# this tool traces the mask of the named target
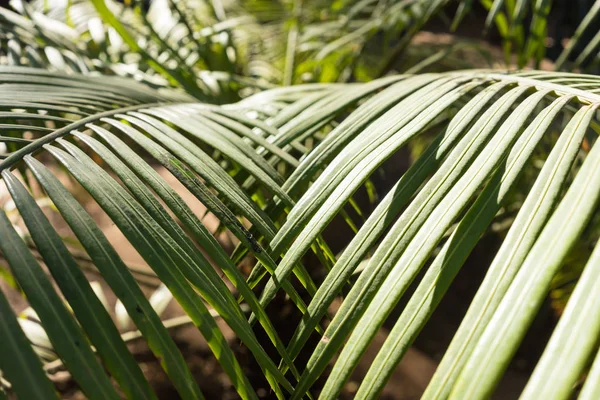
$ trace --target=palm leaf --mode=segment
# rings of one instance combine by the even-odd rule
[[[254,357],[277,397],[301,398],[318,390],[313,384],[334,359],[333,369],[320,393],[321,398],[336,398],[374,337],[404,297],[407,301],[356,394],[362,398],[376,398],[444,295],[476,244],[506,206],[520,209],[424,397],[488,397],[494,389],[549,291],[551,280],[586,229],[590,229],[600,193],[597,144],[587,155],[583,148],[596,135],[599,80],[593,76],[531,71],[511,74],[480,70],[435,74],[393,76],[365,84],[311,85],[274,89],[226,106],[205,105],[186,95],[120,78],[67,75],[20,67],[0,68],[1,142],[7,147],[0,165],[4,182],[33,241],[30,249],[2,214],[0,248],[58,354],[89,398],[117,396],[94,354],[93,347],[125,395],[131,398],[154,396],[67,246],[34,199],[35,185],[40,186],[126,309],[183,399],[202,396],[179,352],[129,270],[80,201],[79,189],[108,215],[198,327],[241,398],[257,398],[256,389],[214,318],[221,317]],[[594,251],[524,395],[534,397],[548,390],[568,397],[595,350],[599,315],[594,310],[597,251]],[[328,246],[326,232],[333,218],[348,218],[344,208],[355,203],[356,192],[397,152],[427,134],[432,139],[410,168],[401,174],[373,212],[361,211],[366,219],[338,256]],[[230,256],[181,196],[155,171],[157,165],[172,173],[239,240],[239,247]],[[303,314],[289,343],[283,342],[266,307],[282,288]],[[22,383],[27,376],[43,379],[29,349],[18,360],[23,375],[7,375],[19,397],[31,393]],[[3,328],[20,348],[26,345],[5,303]],[[258,262],[247,277],[234,264],[246,254]],[[315,275],[303,256],[310,250],[317,254],[324,276]],[[596,390],[596,362],[583,389],[590,397]],[[74,314],[70,313],[44,271],[47,267]],[[324,330],[327,312],[346,290],[343,300]],[[543,148],[552,148],[541,168],[532,161]],[[234,295],[239,295],[253,315],[249,322]],[[294,363],[302,351],[311,356],[305,367]],[[315,347],[308,340],[315,331],[324,333]],[[62,175],[75,179],[76,187],[66,186]],[[255,329],[265,330],[268,340],[260,341]],[[407,288],[418,278],[416,290],[408,297]],[[563,342],[573,350],[557,352]],[[0,365],[8,373],[12,363]],[[569,371],[555,368],[564,362]]]
[[[382,255],[392,251],[396,253],[383,270],[376,267],[379,260],[378,251],[371,259],[369,264],[373,266],[373,270],[368,267],[362,272],[357,282],[345,299],[326,332],[324,338],[314,351],[311,359],[295,393],[294,397],[300,397],[304,391],[322,371],[337,350],[342,346],[347,335],[352,332],[349,340],[336,364],[322,395],[326,398],[335,396],[363,353],[374,334],[394,307],[407,286],[435,249],[436,245],[446,231],[468,203],[470,198],[477,193],[478,189],[488,178],[491,172],[498,168],[498,162],[507,156],[507,152],[514,143],[517,136],[523,130],[523,126],[532,118],[531,114],[548,94],[545,90],[554,90],[559,88],[540,80],[535,83],[522,76],[495,76],[498,80],[508,82],[512,81],[522,83],[499,99],[486,112],[479,115],[475,113],[469,114],[479,120],[478,124],[474,124],[469,131],[470,135],[479,135],[485,132],[489,135],[494,134],[493,138],[479,137],[478,142],[473,140],[465,130],[461,127],[464,145],[458,145],[454,150],[456,155],[449,155],[445,162],[413,201],[406,209],[395,224],[402,231],[390,231],[388,235],[390,242],[384,240],[378,247]],[[331,164],[308,191],[306,196],[311,199],[311,205],[315,210],[312,215],[307,218],[308,223],[303,223],[293,218],[300,214],[291,213],[288,222],[292,226],[305,226],[299,233],[292,246],[304,246],[302,240],[310,241],[310,231],[316,231],[313,224],[322,223],[321,230],[328,221],[323,221],[319,213],[335,213],[330,208],[329,204],[342,204],[348,198],[341,194],[353,191],[352,185],[361,184],[361,174],[356,179],[351,172],[345,174],[343,169],[348,162],[342,161],[345,154],[341,153]],[[395,349],[396,353],[390,349],[384,348],[380,353],[383,365],[375,364],[370,371],[380,374],[384,371],[391,371],[405,350],[407,345],[412,342],[413,337],[400,349]],[[309,305],[309,313],[311,319],[318,320],[322,314],[315,313],[319,308],[323,313],[329,303],[322,304],[324,298],[332,299],[332,295],[320,294],[321,290],[331,290],[330,284],[324,283],[315,297],[313,304]],[[395,114],[397,119],[412,117],[411,123],[403,128],[401,123],[394,126],[396,134],[399,139],[404,135],[410,134],[412,127],[419,123],[418,117],[413,117],[408,110],[404,114],[392,113],[393,109],[387,113],[391,119]],[[421,107],[425,109],[421,115],[431,118],[435,117],[437,108],[435,103],[429,105],[419,98],[424,95],[417,92],[408,98],[406,104],[415,104],[415,108]],[[478,235],[472,233],[467,229],[463,230],[462,226],[468,227],[470,215],[477,215],[482,212],[475,207],[464,217],[456,230],[462,236],[451,236],[450,241],[460,243],[464,237],[472,236],[476,239]],[[339,263],[346,257],[342,256],[326,280],[336,280],[338,286],[334,289],[334,293],[339,293],[348,275],[341,275],[337,267],[348,268]],[[447,269],[459,267],[464,262],[465,254],[458,255],[459,259],[445,261],[446,251],[448,244],[442,251],[440,261],[444,260],[444,273]],[[555,115],[574,92],[566,85],[562,90],[562,100],[558,103],[559,107],[553,106],[547,109],[550,116]],[[547,129],[552,118],[545,120],[544,114],[540,114],[537,119],[544,122],[538,130],[533,128],[537,126],[532,122],[530,126],[529,132],[537,137]],[[402,316],[397,326],[405,330],[407,321],[419,324],[414,327],[416,333],[424,323],[428,315],[433,310],[429,309],[421,321],[416,321],[412,318],[405,321]],[[336,175],[344,176],[344,182],[334,186],[335,190],[329,193],[325,192],[321,183],[330,185]],[[515,101],[522,97],[527,90],[532,87],[527,84],[534,84],[537,88],[537,93],[528,98],[526,102],[519,101],[520,105],[516,107]],[[437,196],[436,202],[432,203],[430,211],[416,208],[424,206],[426,196]],[[499,128],[497,126],[507,111],[514,107],[513,116],[509,118],[506,124]],[[296,342],[292,338],[292,356],[298,355],[303,342]],[[365,141],[356,143],[356,149],[361,151],[373,141],[366,139]],[[413,228],[407,227],[408,218],[417,218],[421,222]],[[416,173],[422,168],[420,161],[432,156],[425,153],[413,168]],[[590,109],[587,113],[588,119],[583,122],[580,127],[584,132],[590,124]],[[301,326],[295,337],[296,339],[305,332],[310,332],[310,327]],[[281,269],[287,265],[286,260],[291,255],[298,257],[295,253],[288,252],[279,267]],[[377,393],[385,382],[385,378],[378,382],[374,389],[367,389]],[[484,152],[474,162],[474,158],[479,152],[480,147],[489,140]],[[365,253],[361,252],[354,260],[354,269],[358,265]],[[363,229],[367,232],[372,233],[373,226],[368,220]],[[525,153],[514,161],[522,164],[529,156]],[[440,97],[431,87],[423,94],[431,92],[431,97],[436,99]],[[427,299],[416,295],[413,299],[415,303],[423,301],[427,304]],[[483,195],[485,191],[479,196],[477,206],[486,204]],[[459,114],[451,121],[457,125],[463,122]],[[409,236],[405,236],[399,233],[408,229],[413,229]],[[374,156],[372,150],[363,156],[367,160]],[[441,137],[452,137],[453,129],[449,128],[446,135]],[[474,185],[470,188],[461,186],[460,181]],[[394,329],[388,343],[392,344],[396,333]],[[279,281],[286,277],[286,272],[282,271],[282,275],[276,276]],[[481,98],[473,98],[473,104],[481,104]],[[395,279],[394,268],[400,275],[408,272],[408,276],[399,275]],[[396,354],[398,358],[390,362],[390,354]],[[356,246],[349,246],[346,252],[355,251]],[[381,145],[381,149],[388,150],[391,144]],[[521,151],[522,139],[514,151]],[[409,179],[412,168],[402,177]],[[590,93],[588,98],[590,102],[594,102],[594,96]],[[391,217],[385,208],[383,212],[387,219]],[[455,158],[462,153],[464,158],[461,165],[460,158]],[[323,205],[318,204],[321,198],[327,199]],[[450,204],[454,205],[454,210],[448,214]],[[431,233],[436,232],[436,239],[431,240]],[[499,203],[494,207],[499,208],[501,199],[493,198]],[[508,148],[500,144],[499,140],[504,140]],[[492,218],[495,213],[493,207],[489,212]],[[504,132],[511,132],[510,136],[504,138]],[[454,174],[454,178],[442,177],[449,174]],[[489,195],[493,196],[493,189],[488,188]],[[382,137],[378,130],[378,134],[373,136],[378,139]],[[449,90],[438,84],[439,90]],[[352,143],[343,150],[348,151],[354,143]],[[362,173],[367,165],[365,161],[365,167],[357,169]],[[381,218],[375,212],[371,218]],[[407,309],[407,319],[413,310]],[[371,384],[370,374],[369,379],[362,384]],[[305,248],[301,248],[297,253],[301,255]],[[469,87],[473,83],[469,82],[462,85]],[[361,133],[367,136],[369,128]],[[473,162],[472,166],[465,173],[465,169]],[[412,268],[410,262],[415,265],[413,270],[403,268]],[[549,74],[545,77],[551,80],[553,76]],[[467,149],[471,151],[471,155],[464,153]],[[450,91],[445,97],[449,97],[454,92]],[[349,152],[352,156],[356,157],[356,152]],[[398,297],[392,297],[397,289]],[[506,186],[512,184],[501,181]],[[456,203],[459,198],[463,198],[460,203]],[[460,167],[454,170],[453,164]],[[511,169],[507,169],[504,173],[508,174]],[[462,94],[469,93],[467,88]],[[396,191],[404,187],[399,185]],[[368,240],[377,240],[370,236]],[[290,258],[290,265],[295,259]],[[378,121],[385,122],[384,117]],[[284,226],[280,232],[286,231]],[[359,231],[357,238],[363,233]],[[433,142],[436,147],[439,142]],[[425,242],[428,247],[422,247]],[[410,250],[412,245],[416,250]],[[431,271],[435,274],[434,266]],[[474,180],[476,176],[481,180]],[[418,295],[425,295],[419,291]],[[301,199],[298,205],[303,204]],[[403,111],[408,106],[403,106]],[[356,162],[354,157],[351,162]],[[469,126],[469,120],[465,126]],[[494,179],[500,179],[501,175]],[[482,223],[478,218],[477,222]],[[514,172],[512,178],[514,182]],[[443,182],[444,186],[439,186]],[[442,187],[445,191],[440,191]],[[447,218],[445,223],[443,218]]]
[[[36,176],[51,180],[56,189],[46,187],[48,193],[65,195],[66,189],[51,177],[51,173],[34,160],[26,157],[42,148],[62,163],[106,211],[129,238],[147,258],[158,274],[184,306],[194,321],[201,329],[242,396],[248,398],[255,395],[224,339],[210,314],[187,281],[196,282],[200,291],[212,298],[224,317],[228,318],[241,338],[250,342],[249,347],[256,351],[261,365],[270,365],[267,372],[277,377],[273,382],[276,390],[280,380],[289,392],[291,387],[266,355],[251,331],[236,302],[217,274],[139,179],[104,146],[90,138],[83,140],[89,145],[129,183],[137,201],[86,155],[71,143],[60,138],[77,133],[77,129],[88,127],[101,128],[89,124],[100,123],[102,119],[124,112],[152,107],[152,101],[164,101],[168,98],[156,94],[152,97],[143,92],[139,93],[132,89],[132,102],[147,102],[133,107],[113,109],[82,118],[40,138],[36,146],[25,146],[12,152],[3,162],[6,167],[25,157]],[[238,192],[232,200],[248,212],[248,217],[269,230],[269,224],[255,213],[257,220],[252,217],[254,205],[231,178],[215,163],[207,172],[208,181],[218,181],[219,189]],[[170,153],[161,148],[168,158],[161,159],[175,166],[184,178],[203,190],[206,197],[214,203],[214,212],[224,212],[239,231],[244,229],[235,216],[198,178]],[[262,310],[256,309],[275,341],[280,343],[276,334],[265,319]],[[97,87],[99,98],[110,95],[110,84],[103,88]],[[244,286],[246,281],[235,275],[236,270],[230,266],[228,272],[237,279],[238,284]],[[107,243],[97,242],[90,249],[97,252],[104,251],[98,246],[108,247]],[[253,296],[249,290],[241,290],[250,301]],[[53,86],[46,85],[48,96],[52,96]],[[84,243],[86,232],[81,231],[78,237]],[[118,196],[107,196],[108,191],[117,190]],[[92,179],[92,173],[99,173],[100,180]],[[122,93],[124,101],[128,101],[126,88]],[[68,153],[50,144],[60,144]],[[285,348],[278,343],[277,347],[285,354]],[[179,387],[189,391],[188,384]],[[78,88],[78,82],[74,81],[74,89]],[[45,85],[38,85],[39,93]],[[133,84],[134,89],[144,88]],[[115,289],[115,293],[126,294]],[[97,82],[96,78],[88,82]],[[24,106],[33,106],[25,102]],[[21,117],[13,114],[16,119]]]

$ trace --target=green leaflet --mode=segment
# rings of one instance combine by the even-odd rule
[[[357,396],[363,398],[375,398],[382,389],[396,366],[439,302],[461,266],[498,211],[505,197],[516,181],[536,146],[555,118],[571,98],[560,98],[544,109],[528,127],[512,148],[505,161],[501,163],[494,175],[474,204],[460,222],[433,262],[428,268],[427,272],[391,331],[364,379]]]
[[[90,340],[97,350],[112,375],[120,385],[128,398],[151,399],[156,398],[139,367],[129,352],[111,318],[89,284],[88,280],[75,262],[59,235],[53,228],[33,198],[13,175],[5,170],[2,175],[37,248],[69,304]]]
[[[82,244],[99,270],[116,295],[120,298],[136,326],[141,331],[148,342],[149,347],[160,361],[163,367],[182,397],[186,399],[203,398],[179,350],[127,268],[93,220],[59,181],[38,161],[28,155],[25,159],[27,164]]]
[[[263,264],[267,270],[274,271],[276,264],[269,255],[241,224],[231,210],[216,197],[192,172],[172,154],[149,139],[135,129],[121,123],[114,121],[113,124],[134,140],[148,152],[170,172],[216,216],[223,223],[249,248],[253,250],[254,254]],[[293,287],[286,280],[284,287],[301,311],[305,310],[306,306]],[[158,130],[145,122],[132,117],[127,117],[127,120],[153,132]],[[245,217],[252,221],[255,204],[251,203],[254,207],[249,209],[242,205],[237,206]],[[262,218],[256,220],[269,232],[272,224],[269,220],[265,222]],[[201,170],[205,175],[211,171]],[[189,160],[183,156],[184,161]],[[107,120],[109,123],[114,120]],[[187,153],[182,153],[187,157]]]
[[[357,109],[337,127],[327,135],[321,144],[311,152],[307,156],[293,172],[283,186],[291,192],[295,193],[313,178],[315,173],[320,169],[344,147],[354,137],[396,103],[428,83],[439,78],[434,75],[426,75],[421,77],[412,77],[390,86],[372,97]]]
[[[289,344],[291,356],[298,355],[312,329],[320,320],[335,297],[341,291],[342,286],[385,230],[393,221],[393,216],[397,215],[414,193],[451,149],[470,122],[477,117],[488,101],[506,86],[502,82],[488,87],[472,99],[461,110],[446,129],[446,134],[439,134],[437,138],[398,182],[394,185],[372,213],[338,260],[336,264],[320,286],[308,307],[308,311],[300,323]]]
[[[250,147],[229,131],[207,119],[189,113],[185,116],[176,107],[173,111],[163,108],[158,110],[154,109],[147,110],[148,114],[165,119],[188,132],[194,137],[208,144],[230,158],[255,177],[275,195],[279,197],[288,206],[293,206],[294,202],[281,188],[282,179],[272,167]],[[180,135],[179,141],[189,149],[193,148],[190,141],[186,140]],[[197,148],[194,155],[201,157],[202,151]]]
[[[329,133],[320,145],[307,155],[286,181],[283,188],[292,194],[299,193],[312,180],[319,169],[323,168],[330,159],[336,156],[350,140],[396,102],[420,87],[437,78],[433,76],[415,77],[390,86],[374,96],[356,110],[337,127]],[[252,287],[257,284],[264,275],[263,271],[258,264],[252,271],[248,281]],[[281,212],[281,207],[266,207],[268,211],[278,216]]]
[[[261,301],[264,307],[270,302],[278,289],[276,281],[280,282],[287,278],[292,268],[307,250],[320,232],[330,222],[347,200],[369,175],[377,167],[398,148],[405,144],[408,139],[417,134],[454,101],[472,90],[477,84],[468,85],[454,90],[447,96],[435,102],[440,96],[458,86],[458,81],[452,81],[444,85],[439,85],[436,92],[427,86],[415,94],[415,98],[408,97],[382,116],[387,122],[379,124],[376,129],[367,129],[348,146],[328,167],[319,178],[308,190],[290,213],[287,220],[271,243],[271,247],[275,253],[279,253],[285,245],[295,238],[294,242],[280,263],[274,275],[262,292]],[[396,111],[407,105],[403,102],[414,104],[411,111],[405,109],[399,118],[394,116]],[[417,114],[420,110],[424,109],[431,104],[430,113]],[[399,129],[405,125],[411,129]],[[426,97],[419,100],[419,94]]]
[[[66,167],[69,171],[94,198],[111,218],[127,238],[142,255],[160,279],[169,289],[205,337],[210,347],[228,375],[242,398],[256,398],[254,391],[245,376],[216,323],[199,296],[184,277],[182,269],[194,268],[194,263],[186,253],[154,219],[121,187],[112,178],[96,179],[107,174],[98,167],[96,171],[84,168],[82,163],[58,148],[47,146],[44,148]]]
[[[190,254],[194,257],[203,272],[185,276],[201,291],[209,304],[213,306],[238,335],[246,340],[252,340],[252,333],[248,331],[245,317],[239,309],[239,306],[220,277],[212,266],[194,246],[184,232],[166,212],[140,179],[123,163],[103,145],[91,137],[79,133],[75,133],[77,137],[93,149],[104,160],[126,185],[153,218]],[[224,271],[233,281],[249,303],[253,311],[257,312],[269,335],[288,365],[295,369],[288,357],[284,347],[263,309],[258,306],[258,301],[247,285],[244,279],[220,246],[195,216],[193,221],[187,222],[193,213],[189,212],[186,216],[186,222],[193,225],[204,248],[224,267]],[[132,152],[127,155],[137,165],[137,169],[153,180],[159,192],[162,187],[164,195],[166,183],[151,167],[144,163],[136,154]],[[99,127],[92,127],[96,132],[101,133],[103,137],[108,138],[118,145],[117,139],[107,131]],[[60,142],[74,154],[79,153],[75,147],[65,142]],[[169,194],[172,200],[179,197],[171,189]],[[178,206],[181,210],[183,201],[179,198]],[[243,328],[246,332],[237,332]],[[236,311],[230,315],[228,311]]]
[[[447,398],[461,371],[488,322],[492,317],[498,305],[547,220],[560,194],[561,189],[577,154],[593,111],[583,108],[572,118],[555,145],[507,235],[506,239],[496,255],[485,278],[447,351],[423,396],[426,399]]]
[[[228,129],[251,142],[260,147],[256,148],[256,152],[260,154],[265,152],[266,150],[281,160],[287,163],[292,167],[298,167],[298,160],[288,153],[284,151],[279,147],[273,144],[258,134],[253,132],[252,127],[259,128],[259,125],[253,126],[247,126],[226,114],[222,114],[217,110],[199,110],[202,115],[220,125],[228,128]],[[252,123],[252,119],[246,122]]]
[[[130,115],[119,115],[125,120],[143,129],[152,136],[168,150],[178,157],[216,189],[229,201],[229,205],[248,219],[265,237],[271,237],[275,230],[273,223],[267,215],[263,212],[222,168],[189,140],[157,119],[140,113],[135,113]],[[131,128],[117,121],[110,119],[104,121],[119,128],[124,132],[131,132]],[[194,154],[189,150],[194,148]]]
[[[327,136],[323,142],[303,160],[299,167],[294,171],[283,187],[291,193],[296,193],[312,180],[318,169],[322,168],[327,161],[339,153],[343,147],[347,143],[365,127],[386,110],[395,102],[401,99],[436,78],[432,76],[427,76],[423,78],[413,78],[410,85],[406,80],[404,85],[397,84],[392,86],[375,96],[358,109],[339,126]],[[252,287],[256,285],[262,276],[260,268],[255,267],[248,280]],[[301,228],[300,223],[293,224],[289,223],[283,229],[289,226],[296,232]],[[271,244],[276,250],[283,246],[277,247],[277,238]],[[278,215],[280,211],[271,211]]]
[[[492,391],[514,352],[547,292],[550,280],[566,254],[578,237],[595,208],[600,192],[600,175],[596,172],[600,166],[600,146],[595,145],[585,161],[561,202],[552,215],[528,255],[470,357],[458,379],[450,398],[463,398],[467,396],[474,398],[484,398]],[[588,107],[585,111],[592,111],[596,107]],[[495,362],[489,363],[493,356]]]
[[[571,397],[572,390],[581,373],[586,369],[587,362],[595,349],[596,340],[600,331],[600,296],[589,295],[600,292],[600,244],[597,244],[585,268],[562,316],[545,350],[521,396],[524,399],[535,399],[548,396],[558,399],[567,399]],[[593,378],[587,377],[592,383]]]
[[[4,294],[0,290],[0,334],[4,339],[0,341],[0,351],[3,355],[0,359],[0,368],[11,383],[14,391],[20,398],[58,399],[53,387],[43,370],[39,359],[32,349],[29,341],[18,323],[13,311]],[[6,229],[12,229],[3,211],[0,215],[0,230],[3,241],[10,242],[5,238]],[[0,392],[0,398],[7,399],[6,395]]]
[[[154,220],[158,222],[174,241],[179,252],[183,252],[178,265],[184,275],[202,294],[206,301],[214,307],[242,341],[255,354],[256,358],[261,361],[277,375],[277,380],[282,381],[287,387],[287,391],[291,388],[283,376],[278,371],[257,340],[233,296],[210,264],[197,249],[177,224],[171,219],[163,208],[148,190],[131,172],[126,166],[119,161],[103,145],[88,138],[86,142],[90,145],[103,157],[126,184],[131,191],[149,213]],[[64,141],[59,142],[91,171],[95,169],[97,176],[106,176],[106,180],[110,182],[105,172],[74,146]],[[285,358],[285,351],[281,343],[280,348]]]
[[[14,276],[26,294],[32,306],[38,314],[55,349],[61,356],[85,394],[92,399],[119,399],[110,382],[89,346],[88,342],[81,329],[54,290],[50,281],[23,241],[18,235],[3,211],[0,218],[2,237],[0,241],[0,247],[8,261]],[[15,188],[24,195],[26,191],[13,175],[8,172],[3,172],[3,178],[7,185],[16,184]]]
[[[396,263],[408,244],[428,217],[471,163],[472,159],[493,134],[496,126],[510,108],[527,88],[515,88],[503,96],[484,112],[448,156],[446,160],[394,224],[370,260],[368,265],[348,294],[325,333],[326,340],[321,340],[309,361],[307,369],[297,388],[297,393],[306,388],[316,377],[343,344],[344,339],[353,328],[389,271]],[[453,128],[465,129],[459,121]]]
[[[492,24],[498,15],[501,11],[501,9],[504,4],[504,0],[494,0],[485,21],[485,30],[489,30]]]
[[[376,332],[391,312],[420,269],[425,263],[443,236],[470,201],[472,197],[503,159],[521,131],[523,125],[535,107],[537,107],[546,93],[542,91],[531,95],[526,99],[512,112],[458,180],[434,209],[425,217],[426,219],[416,233],[405,241],[405,248],[387,275],[378,286],[378,290],[371,299],[363,300],[366,308],[362,316],[354,328],[322,392],[323,398],[331,398],[340,390],[343,383],[355,366],[358,359],[364,352]]]

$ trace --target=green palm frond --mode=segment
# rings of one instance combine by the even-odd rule
[[[221,318],[255,359],[274,392],[279,398],[299,398],[320,392],[314,381],[333,363],[319,398],[335,398],[391,312],[400,312],[357,392],[359,398],[376,398],[439,303],[480,238],[488,232],[495,218],[508,208],[518,210],[491,265],[473,301],[425,393],[424,398],[487,398],[494,390],[547,295],[553,278],[574,248],[593,227],[600,191],[600,149],[597,144],[600,79],[594,76],[533,71],[509,74],[486,70],[392,76],[364,84],[306,85],[268,90],[231,105],[208,105],[173,90],[151,88],[131,79],[60,73],[21,67],[0,68],[1,175],[19,216],[0,214],[0,251],[43,326],[51,345],[88,398],[119,397],[96,355],[127,398],[156,398],[106,310],[83,273],[70,241],[61,236],[35,198],[41,189],[69,227],[76,243],[114,292],[183,398],[202,398],[202,381],[197,385],[179,351],[129,269],[86,209],[93,202],[111,219],[200,330],[240,398],[258,398],[255,387],[215,319]],[[598,250],[582,260],[586,266],[546,349],[523,394],[525,399],[560,393],[563,399],[571,395],[574,383],[585,374],[600,333],[600,315],[597,305]],[[344,208],[384,163],[407,145],[429,134],[429,144],[407,171],[393,177],[395,183],[373,211],[363,210],[365,219],[337,256],[323,237],[333,218],[349,219]],[[54,393],[4,297],[0,296],[4,353],[14,356],[0,358],[0,367],[18,396],[54,397]],[[215,216],[240,246],[230,255],[187,202],[155,170],[159,166],[169,172]],[[288,343],[283,341],[266,309],[281,288],[303,315]],[[582,392],[589,399],[597,394],[597,361]],[[258,262],[247,277],[235,264],[246,256]],[[304,263],[309,250],[317,255],[321,275]],[[342,300],[329,325],[322,325],[335,302]],[[300,353],[311,355],[307,365],[294,362]],[[316,331],[322,338],[315,347],[307,340]],[[257,328],[266,333],[266,340],[259,339]],[[18,232],[26,227],[25,240]],[[401,299],[409,301],[398,310]]]

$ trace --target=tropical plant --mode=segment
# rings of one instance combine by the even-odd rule
[[[88,398],[157,398],[126,343],[133,337],[144,338],[182,399],[204,398],[202,382],[197,382],[160,315],[171,294],[186,312],[183,322],[196,325],[240,398],[259,398],[257,387],[239,354],[230,347],[225,331],[230,329],[246,350],[277,398],[337,398],[384,323],[391,328],[355,394],[357,398],[377,398],[445,295],[474,248],[501,226],[501,242],[467,311],[426,390],[423,398],[488,398],[497,386],[552,288],[577,281],[564,297],[559,321],[521,396],[525,398],[600,398],[600,364],[597,346],[600,335],[600,255],[596,212],[600,195],[599,77],[580,73],[478,69],[434,73],[386,75],[414,35],[447,4],[446,0],[334,3],[324,16],[314,15],[320,2],[293,7],[287,2],[210,3],[197,11],[186,1],[127,6],[95,0],[59,8],[36,2],[0,12],[5,49],[0,70],[0,171],[8,199],[0,213],[0,251],[9,271],[0,270],[28,300],[27,319],[18,317],[0,289],[0,368],[4,377],[0,398],[14,395],[24,399],[58,398],[49,376],[61,364]],[[505,28],[505,50],[517,42],[522,61],[538,55],[548,2],[493,1],[488,19]],[[93,208],[109,218],[150,268],[145,273],[124,261],[91,213]],[[415,162],[395,175],[385,195],[377,200],[375,177],[411,145]],[[290,338],[283,337],[270,304],[281,299],[300,313]],[[396,47],[372,68],[365,65],[368,43],[385,33]],[[92,267],[118,300],[119,313],[114,321],[96,284],[85,274]],[[153,300],[142,290],[144,273],[159,283]],[[220,224],[212,230],[196,208],[200,203]],[[187,201],[158,168],[182,185],[196,202]],[[336,223],[336,235],[352,232],[342,245],[328,237],[328,229]],[[139,332],[120,333],[123,316],[132,320]],[[587,30],[598,11],[597,1],[579,31]],[[456,23],[468,12],[471,1],[460,1]],[[524,22],[528,6],[535,11],[527,37]],[[233,237],[234,250],[217,239],[221,231]],[[358,199],[364,191],[375,205],[371,207]],[[411,71],[440,59],[439,53]],[[342,82],[298,84],[306,80]],[[247,273],[239,266],[256,264]],[[262,44],[254,35],[264,33]]]

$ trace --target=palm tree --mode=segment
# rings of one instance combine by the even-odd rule
[[[522,393],[522,398],[600,398],[600,364],[597,345],[600,334],[600,257],[596,212],[600,195],[600,148],[597,144],[600,79],[595,75],[556,71],[475,69],[414,74],[449,54],[444,50],[415,65],[408,73],[397,74],[396,56],[410,52],[410,41],[429,21],[447,10],[449,1],[369,1],[329,6],[320,2],[225,2],[165,1],[128,5],[92,0],[60,6],[45,2],[13,3],[15,11],[1,10],[3,61],[0,71],[0,169],[7,199],[0,215],[0,248],[5,279],[26,296],[29,318],[18,317],[0,289],[0,368],[4,377],[0,398],[47,399],[58,397],[49,375],[62,365],[88,398],[158,398],[127,345],[131,338],[143,338],[182,399],[208,398],[202,381],[197,381],[168,329],[182,323],[196,325],[239,398],[258,399],[260,392],[239,352],[231,348],[226,332],[233,332],[277,398],[337,398],[385,323],[389,329],[354,396],[376,399],[429,320],[475,247],[492,234],[501,238],[477,290],[422,398],[488,398],[493,394],[558,277],[578,281]],[[488,1],[488,25],[498,24],[508,59],[513,51],[519,64],[542,59],[549,1]],[[600,8],[596,1],[556,64],[557,68],[583,68],[599,46],[595,37],[574,57],[575,42],[592,26]],[[107,216],[148,266],[142,271],[124,260],[91,211]],[[378,200],[376,175],[408,147],[415,161],[392,176],[390,188]],[[300,313],[287,338],[281,328],[281,314],[272,311],[274,301]],[[172,296],[186,313],[178,322],[161,320],[161,309]],[[378,55],[375,69],[368,66],[370,44],[383,36],[390,50]],[[103,289],[117,297],[116,323],[103,300]],[[148,276],[160,284],[150,300],[142,289]],[[460,1],[454,25],[468,14],[473,2]],[[214,229],[196,208],[199,203],[219,222]],[[101,277],[106,289],[89,280],[91,269]],[[123,333],[118,330],[131,320],[139,331]],[[235,249],[218,239],[221,231],[230,236]],[[172,182],[177,182],[194,201],[187,200]],[[373,206],[359,200],[366,192]],[[353,233],[339,245],[344,230]],[[335,238],[327,234],[335,223]]]

